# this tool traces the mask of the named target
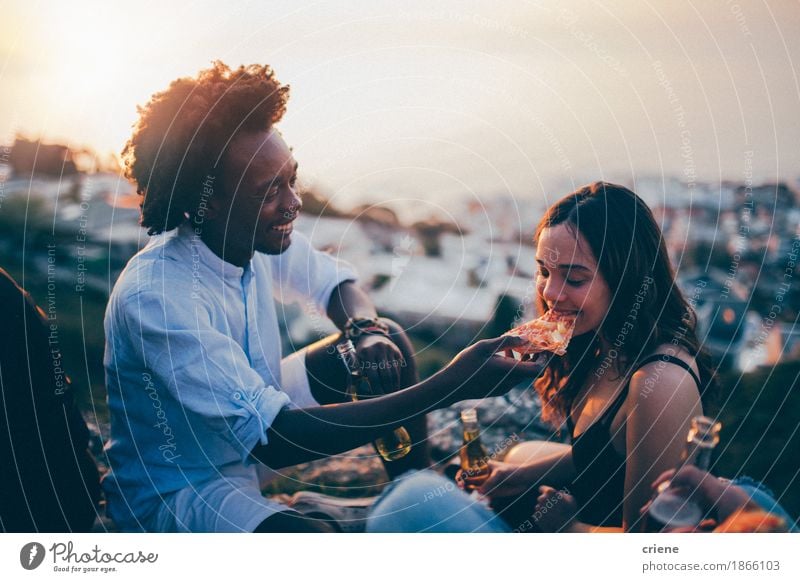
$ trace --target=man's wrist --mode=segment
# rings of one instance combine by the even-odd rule
[[[391,334],[388,325],[376,317],[351,317],[346,322],[344,328],[344,334],[346,338],[356,343],[363,337],[367,335],[379,335],[387,337]]]

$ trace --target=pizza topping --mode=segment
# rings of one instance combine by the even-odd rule
[[[515,351],[521,354],[530,354],[545,351],[551,352],[559,356],[564,355],[574,330],[576,317],[575,315],[561,313],[549,310],[542,317],[523,324],[511,330],[505,334],[527,339],[528,345],[514,348]]]

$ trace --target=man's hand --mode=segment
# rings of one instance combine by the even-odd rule
[[[452,403],[468,399],[477,399],[500,395],[508,392],[511,388],[525,380],[534,380],[543,370],[548,357],[544,354],[537,354],[531,361],[520,361],[497,353],[525,344],[527,340],[512,336],[504,336],[497,338],[479,341],[459,353],[439,374],[451,387]]]
[[[363,373],[368,380],[375,395],[388,394],[397,391],[400,387],[400,369],[407,365],[401,351],[388,337],[381,335],[369,335],[365,334],[359,338],[356,348],[358,359]]]

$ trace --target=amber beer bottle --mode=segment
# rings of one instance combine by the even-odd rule
[[[491,470],[488,463],[489,457],[487,450],[480,440],[480,429],[475,408],[462,411],[460,416],[463,433],[463,444],[460,450],[460,463],[465,491],[472,491],[480,487],[489,477]]]
[[[362,372],[353,342],[348,340],[337,345],[337,351],[348,371],[350,379],[348,389],[350,398],[354,401],[380,396],[374,393],[368,380]],[[384,460],[389,461],[397,460],[407,455],[411,449],[412,445],[411,437],[406,429],[401,426],[375,440],[374,444],[378,452]]]
[[[704,511],[698,503],[690,499],[690,492],[673,488],[668,480],[659,485],[656,495],[652,500],[644,524],[644,531],[657,532],[676,528],[693,527],[699,524],[704,516]],[[692,419],[686,445],[679,467],[693,465],[707,472],[715,448],[719,441],[720,423],[708,417],[698,416]]]

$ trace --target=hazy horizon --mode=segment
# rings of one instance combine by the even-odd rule
[[[417,200],[441,209],[455,192],[480,196],[497,192],[527,198],[550,197],[571,185],[602,177],[633,182],[644,176],[673,176],[691,181],[740,180],[797,182],[800,170],[800,84],[795,64],[800,54],[800,9],[797,2],[542,2],[443,2],[432,8],[426,2],[293,2],[233,3],[221,12],[213,2],[112,5],[86,0],[65,5],[57,2],[6,3],[0,30],[0,73],[5,91],[0,92],[0,141],[8,142],[15,133],[94,148],[101,154],[120,151],[136,118],[136,107],[175,78],[194,74],[217,58],[233,65],[256,62],[272,64],[280,80],[293,86],[288,112],[280,126],[300,163],[303,176],[332,197],[350,201]]]

